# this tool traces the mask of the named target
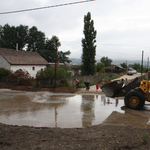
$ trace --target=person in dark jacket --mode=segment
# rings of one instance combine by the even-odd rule
[[[84,82],[85,86],[86,86],[86,90],[89,91],[91,83],[89,82]]]

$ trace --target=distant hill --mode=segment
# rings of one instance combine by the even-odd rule
[[[79,58],[69,58],[72,62],[69,64],[74,65],[81,65],[81,59]],[[119,65],[122,63],[126,63],[126,60],[113,60],[112,64]],[[127,60],[127,65],[137,63],[141,64],[141,60],[132,60],[134,61],[130,60]],[[147,66],[147,62],[145,61],[143,61],[143,65],[146,66]],[[96,61],[99,62],[99,60]],[[150,65],[149,64],[149,66],[150,66]]]

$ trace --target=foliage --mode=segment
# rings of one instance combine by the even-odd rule
[[[12,72],[10,76],[15,76],[20,78],[18,79],[28,79],[32,77],[30,76],[29,72],[24,69],[19,69],[14,72]]]
[[[122,66],[120,67],[127,68],[127,64],[125,63],[121,63],[120,65]]]
[[[45,34],[43,32],[39,31],[38,31],[37,27],[33,26],[33,27],[29,29],[28,39],[27,44],[28,42],[27,51],[31,51],[35,50],[39,51],[39,50],[44,48],[45,44]]]
[[[8,70],[3,68],[0,68],[0,77],[5,77],[10,75],[12,73]]]
[[[110,76],[105,78],[104,76],[104,79],[108,79],[113,80],[118,78],[119,77],[112,74]]]
[[[48,68],[50,69],[45,68],[44,70],[41,70],[37,72],[36,77],[37,78],[50,78],[51,80],[55,79],[55,68]],[[69,77],[72,75],[64,69],[62,68],[57,68],[57,73],[56,71],[57,76],[56,74],[56,79],[60,79],[64,78]]]
[[[0,47],[7,48],[17,49],[16,48],[16,43],[18,43],[18,49],[22,49],[25,45],[27,43],[28,31],[28,26],[25,26],[21,25],[17,27],[13,26],[8,26],[10,25],[6,24],[2,27],[1,25],[0,28]]]
[[[95,58],[96,52],[96,44],[95,46],[96,40],[96,35],[97,33],[95,29],[94,28],[94,22],[95,21],[91,20],[91,13],[89,12],[88,11],[87,15],[84,16],[84,28],[83,32],[84,34],[84,38],[82,38],[82,52],[83,50],[82,57],[82,61],[81,74],[84,75],[94,75],[96,71],[95,66],[95,62],[96,62]]]
[[[61,87],[65,86],[68,87],[69,85],[69,83],[67,79],[62,79],[60,85]]]
[[[102,73],[106,72],[105,71],[105,64],[103,63],[98,63],[97,62],[96,67],[97,72]]]
[[[140,63],[135,63],[130,65],[128,66],[130,66],[138,72],[141,72],[141,69],[142,65],[138,64]],[[147,71],[147,68],[143,66],[143,69],[142,71],[143,73]]]
[[[52,36],[52,38],[50,39],[46,38],[44,33],[38,30],[37,27],[34,26],[30,28],[27,27],[29,26],[25,26],[21,25],[16,27],[14,26],[10,26],[7,24],[3,26],[0,26],[0,47],[7,48],[16,49],[16,45],[18,42],[18,50],[23,50],[25,47],[27,51],[36,51],[49,62],[55,62],[56,50],[56,40],[57,42],[57,48],[61,46],[61,44],[57,36]],[[60,51],[57,52],[59,62],[62,63],[69,63],[71,62],[67,56],[72,52],[68,51],[64,52]]]
[[[145,144],[146,144],[149,138],[149,136],[146,129],[145,129],[141,136],[141,138]]]
[[[58,50],[58,49],[61,45],[60,41],[59,43],[59,38],[56,36],[52,36],[52,38],[50,39],[47,38],[46,40],[45,49],[43,49],[39,50],[39,54],[49,62],[55,62],[56,54],[56,50]],[[57,61],[58,59],[60,63],[64,63],[65,64],[66,62],[69,63],[71,62],[67,56],[68,54],[69,56],[71,52],[69,51],[65,52],[59,51],[57,53]]]
[[[99,60],[106,65],[105,66],[105,67],[110,66],[112,61],[112,59],[110,59],[107,57],[103,57]]]

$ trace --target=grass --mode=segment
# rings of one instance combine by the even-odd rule
[[[142,139],[144,144],[146,144],[148,142],[149,136],[146,129],[145,129],[141,136],[141,140]]]

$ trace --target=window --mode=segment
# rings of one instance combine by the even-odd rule
[[[35,70],[35,67],[32,67],[32,70]]]

